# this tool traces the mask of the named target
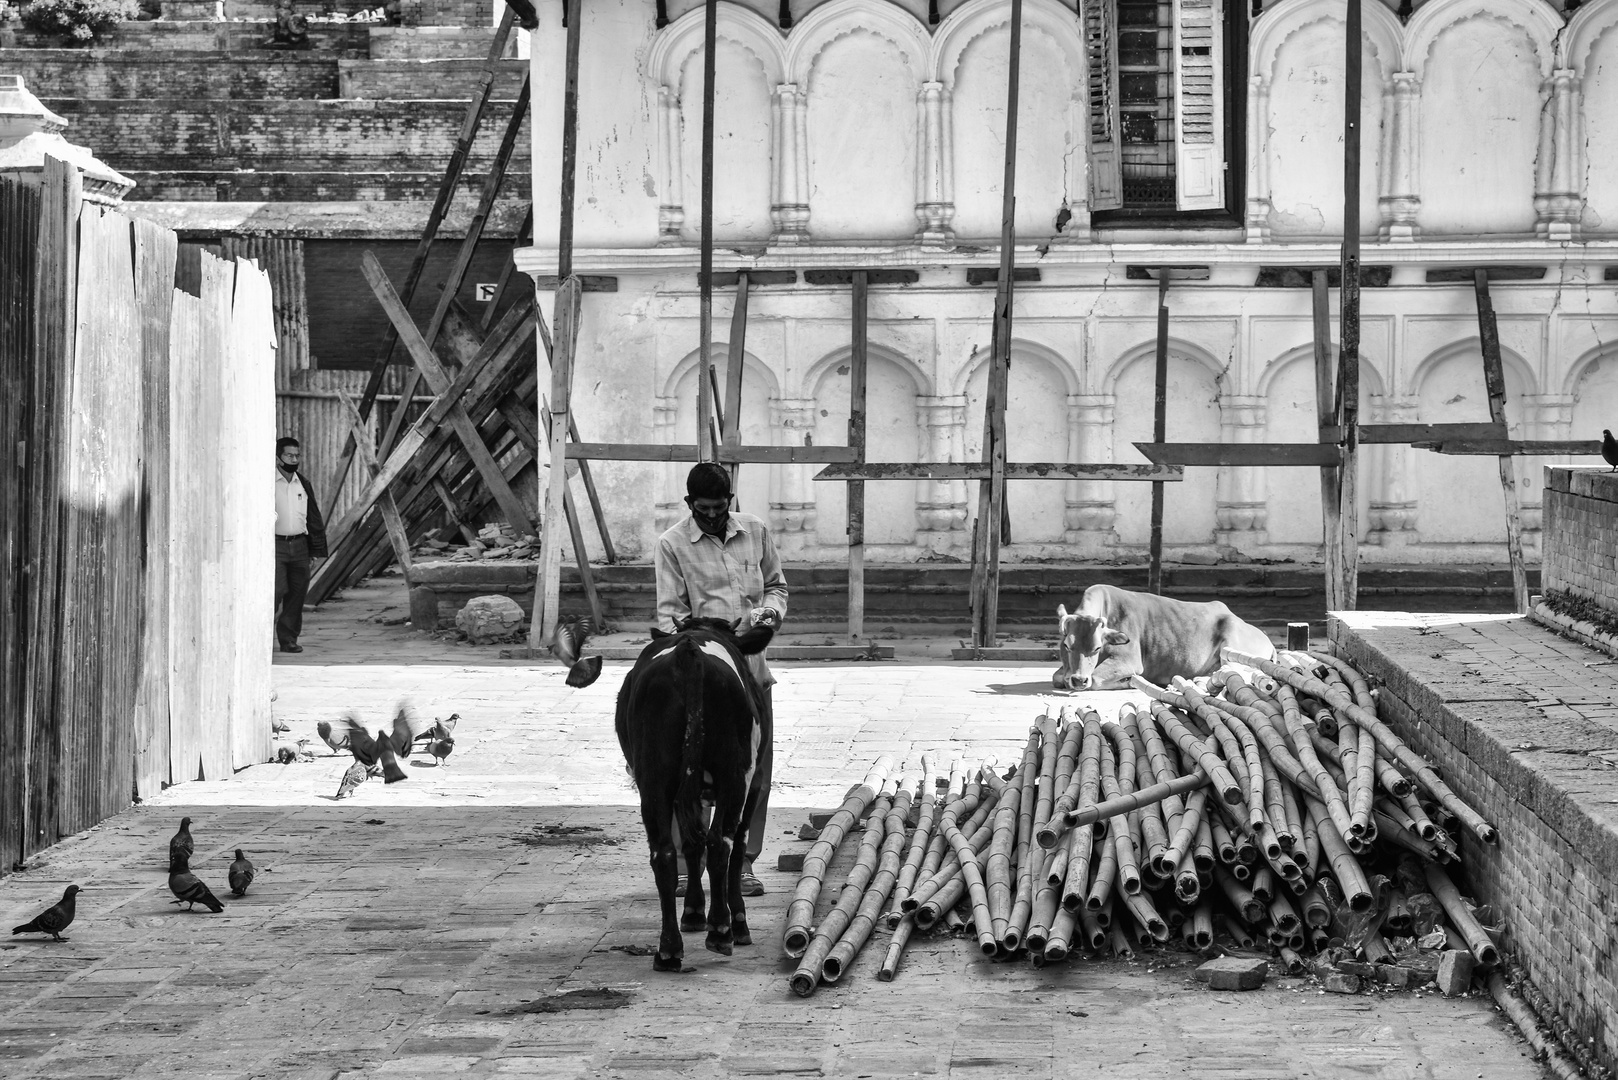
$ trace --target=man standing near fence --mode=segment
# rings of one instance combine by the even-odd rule
[[[325,527],[312,490],[299,471],[301,448],[297,438],[281,437],[276,442],[275,511],[275,576],[276,638],[281,651],[295,653],[303,651],[298,639],[301,633],[303,608],[310,580],[312,558],[324,559],[327,555]]]
[[[707,461],[692,467],[687,479],[689,518],[668,529],[659,539],[654,559],[657,600],[657,621],[662,630],[673,632],[687,616],[711,617],[751,625],[766,623],[779,630],[786,610],[787,588],[779,558],[766,524],[756,516],[731,511],[731,478],[723,467]],[[764,709],[756,782],[761,792],[747,830],[742,885],[743,896],[761,895],[763,887],[754,872],[754,863],[761,852],[766,823],[773,759],[773,677],[762,653],[745,657],[763,693]],[[684,896],[683,875],[676,893]]]

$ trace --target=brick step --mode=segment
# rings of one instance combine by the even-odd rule
[[[267,20],[235,21],[201,20],[120,22],[97,37],[97,50],[171,51],[242,54],[261,57],[294,51],[266,47],[273,37],[274,22]],[[370,23],[313,23],[309,30],[309,51],[355,57],[370,56]],[[0,29],[0,49],[61,49],[65,45],[60,35],[36,33],[11,22]]]
[[[0,49],[0,70],[23,76],[29,89],[38,96],[56,98],[127,99],[183,97],[192,100],[215,99],[332,99],[340,97],[340,63],[368,63],[362,60],[342,61],[331,53],[264,50],[261,55],[217,54],[200,63],[196,53],[172,50],[143,50],[43,48],[39,49]]]
[[[72,141],[97,148],[101,158],[118,170],[211,170],[243,168],[274,171],[418,171],[443,167],[454,147],[466,112],[464,101],[200,101],[189,99],[126,100],[49,98],[46,105],[69,121]],[[474,167],[493,159],[514,102],[492,102],[468,160]],[[531,150],[526,121],[512,161],[519,170],[526,170]]]
[[[441,172],[415,171],[388,172],[276,171],[218,169],[214,170],[128,170],[125,174],[137,184],[130,198],[139,200],[244,202],[333,201],[430,201],[435,198],[442,176]],[[525,200],[531,197],[531,177],[526,168],[508,170],[500,192],[504,199]],[[479,192],[487,174],[479,170],[463,172],[462,191]]]
[[[491,27],[445,26],[393,27],[373,25],[369,37],[369,58],[381,60],[417,59],[486,59],[497,31]],[[505,57],[515,57],[517,39],[514,33],[507,41]]]
[[[486,58],[421,60],[417,59],[360,60],[346,59],[338,61],[339,97],[351,99],[404,100],[417,99],[469,99],[480,82]],[[518,94],[528,63],[525,59],[499,60],[494,92],[497,97],[512,99]]]

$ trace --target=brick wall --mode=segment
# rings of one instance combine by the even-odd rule
[[[1618,963],[1613,912],[1618,909],[1618,832],[1610,808],[1618,798],[1618,778],[1605,761],[1575,752],[1613,746],[1613,729],[1565,705],[1541,704],[1547,695],[1579,693],[1579,687],[1562,688],[1532,669],[1525,649],[1506,643],[1491,656],[1418,626],[1356,630],[1334,616],[1328,631],[1340,654],[1380,684],[1380,713],[1406,742],[1433,763],[1447,783],[1500,831],[1499,846],[1485,846],[1468,834],[1460,837],[1464,863],[1476,900],[1492,905],[1505,919],[1505,949],[1549,1000],[1563,1022],[1609,1069],[1618,1063]],[[1375,612],[1347,619],[1376,620]]]
[[[192,53],[156,50],[131,51],[60,49],[0,49],[0,69],[23,76],[30,91],[42,98],[130,99],[134,98],[253,99],[336,98],[339,94],[339,60],[331,53],[264,52],[253,56],[210,56],[204,64]]]
[[[494,40],[494,28],[430,25],[415,27],[390,27],[373,25],[369,37],[369,57],[373,59],[439,59],[454,58],[485,59]],[[514,34],[507,42],[505,57],[516,57],[516,39]]]
[[[416,201],[430,203],[436,196],[443,175],[441,171],[413,171],[363,172],[254,170],[249,173],[228,168],[212,170],[123,170],[137,185],[131,200],[250,202]],[[527,201],[531,196],[531,174],[525,169],[508,169],[499,194],[502,201]],[[463,172],[462,199],[470,198],[474,203],[487,175],[481,168]]]
[[[1610,614],[1618,617],[1618,475],[1606,470],[1545,467],[1543,522],[1544,548],[1542,584],[1546,594],[1564,594],[1593,601]]]
[[[120,23],[97,37],[98,46],[111,49],[250,52],[254,55],[272,55],[274,51],[262,48],[273,36],[273,24],[266,21],[223,22],[219,21],[137,21]],[[370,23],[316,23],[309,27],[310,50],[360,57],[368,55]],[[0,49],[23,48],[59,48],[65,44],[59,35],[39,34],[21,27],[20,23],[11,23],[0,29]]]
[[[480,83],[485,60],[450,59],[443,60],[339,60],[340,96],[348,98],[387,99],[470,99]],[[513,100],[519,92],[527,60],[502,60],[493,91],[496,99]]]
[[[73,140],[92,147],[113,168],[157,170],[237,168],[298,171],[328,171],[442,168],[452,152],[467,108],[463,101],[202,101],[187,99],[117,101],[52,98],[45,104],[68,120]],[[512,102],[491,103],[468,161],[475,166],[492,160],[509,117]],[[526,121],[512,161],[521,168],[527,165],[530,145]]]

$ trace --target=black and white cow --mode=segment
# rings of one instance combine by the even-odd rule
[[[1217,671],[1221,663],[1221,650],[1227,647],[1267,658],[1274,657],[1274,646],[1265,633],[1234,615],[1223,602],[1192,603],[1100,584],[1088,588],[1074,613],[1058,606],[1060,666],[1052,678],[1056,689],[1069,690],[1130,688],[1130,676],[1137,674],[1158,685],[1165,686],[1176,676],[1191,679]]]
[[[679,972],[683,955],[682,930],[707,929],[706,948],[730,956],[733,944],[752,944],[739,882],[744,864],[745,831],[759,793],[755,785],[762,726],[763,695],[744,658],[764,650],[774,633],[768,624],[741,632],[722,620],[691,617],[673,635],[656,630],[625,679],[617,700],[616,733],[638,791],[661,907],[662,931],[653,969]],[[689,881],[682,918],[675,920],[678,861],[672,826],[677,819]],[[705,916],[700,871],[705,850],[710,886],[710,904]],[[702,803],[711,799],[714,807],[712,829],[703,824]]]

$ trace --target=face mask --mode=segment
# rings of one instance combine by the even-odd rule
[[[728,506],[716,511],[702,509],[692,504],[691,510],[700,527],[709,532],[714,533],[722,532],[729,517],[729,510]]]
[[[278,467],[284,472],[290,475],[295,475],[300,467],[296,464],[290,464],[284,461],[278,459]]]

